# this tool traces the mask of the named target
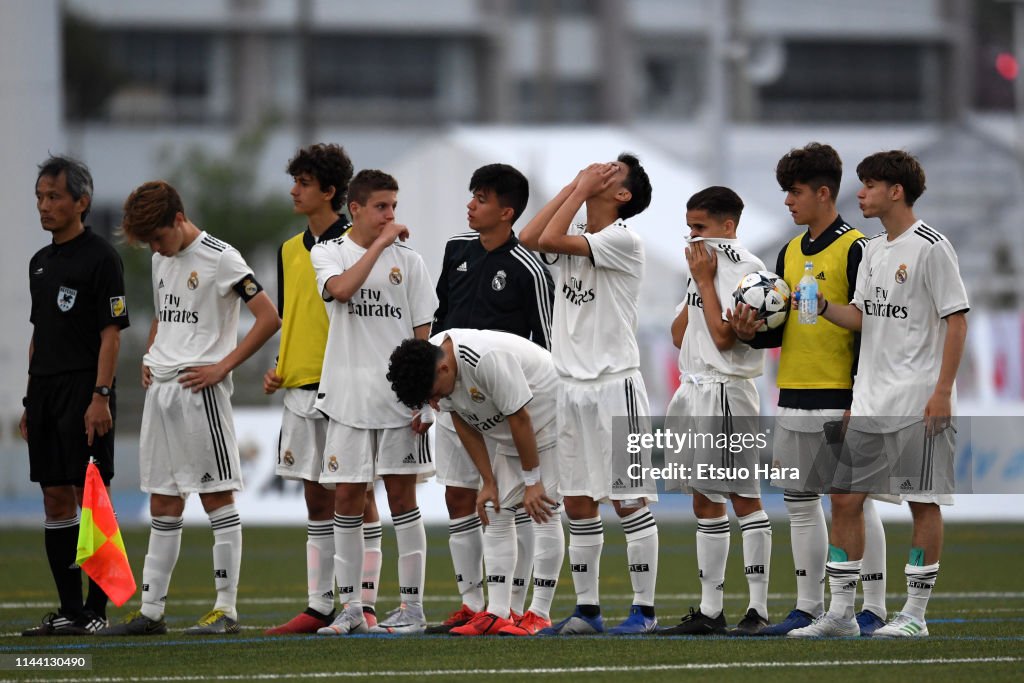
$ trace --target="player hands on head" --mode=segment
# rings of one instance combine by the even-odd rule
[[[537,544],[533,603],[517,625],[510,620],[511,578],[517,559],[517,534],[516,511],[522,507],[532,519],[538,537],[557,537],[560,526],[556,450],[557,375],[549,352],[519,335],[488,330],[450,329],[427,340],[405,340],[391,355],[388,378],[400,401],[411,407],[428,402],[435,408],[451,413],[458,437],[481,476],[482,483],[477,498],[477,512],[487,526],[484,536],[484,560],[488,582],[488,610],[477,612],[468,623],[448,630],[454,636],[474,636],[495,634],[530,635],[550,625],[549,611],[563,554],[562,547],[547,543]],[[526,614],[536,617],[524,625]],[[493,462],[487,450],[493,450]]]
[[[545,261],[560,264],[552,334],[552,355],[559,377],[559,437],[560,485],[570,523],[569,553],[577,596],[575,612],[540,634],[545,635],[581,635],[605,632],[599,597],[599,567],[604,541],[604,527],[598,505],[609,502],[615,509],[627,542],[627,565],[634,594],[628,619],[608,630],[615,635],[649,633],[657,629],[654,602],[658,557],[658,527],[648,504],[658,499],[653,479],[628,472],[637,455],[642,469],[650,466],[650,448],[631,455],[624,433],[617,436],[609,416],[626,416],[643,431],[650,431],[650,409],[643,377],[639,369],[639,349],[636,337],[640,291],[645,261],[644,243],[624,222],[646,210],[653,190],[646,171],[635,156],[624,152],[615,161],[588,165],[537,213],[519,235],[524,246],[543,252]],[[586,223],[573,223],[575,215],[586,206]]]

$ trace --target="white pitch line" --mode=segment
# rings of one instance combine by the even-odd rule
[[[294,672],[283,674],[249,674],[209,676],[178,676],[57,678],[17,679],[42,682],[57,680],[63,683],[172,683],[189,681],[284,680],[300,678],[367,678],[421,676],[471,676],[561,674],[620,673],[747,669],[817,668],[854,665],[859,666],[928,665],[1012,663],[1024,661],[1023,657],[983,657],[978,658],[948,658],[885,660],[851,660],[776,662],[757,661],[625,666],[558,667],[538,668],[500,669],[395,670],[368,672],[341,671],[337,672]],[[0,683],[15,683],[15,679],[0,679]]]
[[[1024,599],[1024,592],[959,592],[955,593],[934,593],[929,600],[956,600],[960,599],[993,600]],[[256,605],[289,604],[302,604],[303,596],[297,595],[293,597],[241,597],[237,599],[237,604]],[[53,609],[54,603],[50,601],[36,601],[32,602],[0,602],[0,609]],[[462,598],[458,595],[427,594],[422,597],[422,602],[433,603],[455,603]],[[701,593],[658,594],[659,600],[700,600]],[[192,606],[206,605],[210,602],[210,598],[192,598],[169,601],[174,605]],[[602,599],[608,602],[630,600],[635,596],[631,594],[602,594]],[[769,593],[767,597],[771,600],[795,600],[796,593]],[[573,601],[576,597],[570,593],[563,593],[555,596],[555,601]],[[387,597],[380,602],[388,602]]]

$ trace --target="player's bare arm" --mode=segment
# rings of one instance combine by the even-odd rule
[[[394,243],[396,239],[403,241],[409,238],[409,230],[405,225],[390,222],[382,228],[381,232],[366,251],[354,265],[343,272],[328,279],[324,286],[324,294],[330,295],[334,300],[341,302],[348,302],[365,282],[380,256],[386,248]]]
[[[671,325],[671,336],[673,344],[676,348],[680,348],[688,325],[688,308],[685,304],[680,313],[676,316]]]
[[[545,228],[557,211],[566,201],[574,189],[579,177],[579,173],[576,178],[566,186],[540,210],[520,232],[518,238],[523,245],[534,251],[544,251],[540,246],[540,238]]]
[[[96,386],[112,387],[120,345],[120,327],[116,325],[109,325],[100,332],[100,347],[98,355]],[[109,405],[109,397],[94,393],[92,399],[84,415],[85,432],[87,437],[87,445],[92,446],[95,436],[105,436],[113,426],[113,420]]]
[[[141,366],[141,384],[143,388],[147,388],[153,383],[151,369],[143,363]],[[152,322],[146,346],[146,352],[148,353],[153,344],[157,334],[159,321],[155,317]]]
[[[687,261],[691,274],[703,303],[703,314],[713,341],[719,350],[727,350],[732,348],[736,341],[736,335],[729,322],[723,319],[723,313],[716,289],[714,280],[717,269],[717,256],[715,251],[710,252],[701,241],[686,247],[685,252]]]
[[[856,331],[860,331],[862,326],[862,310],[851,304],[841,304],[831,301],[826,301],[819,291],[818,298],[818,314],[830,322],[846,329]]]
[[[536,437],[529,412],[525,406],[506,418],[519,456],[524,478],[535,475],[537,479],[534,484],[527,483],[524,492],[523,505],[526,512],[531,518],[540,523],[546,522],[551,516],[551,507],[556,503],[546,495],[544,482],[539,479],[539,456],[537,450]]]
[[[253,325],[239,344],[219,362],[211,365],[188,368],[179,376],[178,381],[183,387],[191,389],[194,394],[205,388],[219,383],[233,370],[250,357],[280,329],[281,321],[276,308],[266,292],[261,291],[249,300],[246,305],[255,318]]]
[[[481,475],[482,484],[477,496],[476,506],[479,517],[485,526],[489,523],[485,507],[488,502],[492,504],[492,509],[497,510],[500,504],[496,480],[491,466],[484,439],[481,433],[462,419],[457,412],[451,414],[455,429],[468,455]]]
[[[568,230],[575,216],[587,200],[601,193],[616,181],[617,167],[613,164],[601,163],[590,165],[579,174],[574,188],[567,199],[557,210],[545,227],[539,241],[540,249],[544,252],[591,257],[590,242],[583,235],[567,235]]]
[[[735,310],[730,309],[726,311],[726,318],[733,331],[738,339],[744,341],[749,341],[753,340],[763,321],[757,319],[757,309],[742,302],[738,302]]]
[[[924,414],[927,430],[931,434],[940,432],[949,426],[952,410],[951,396],[954,382],[962,358],[967,332],[966,312],[962,311],[946,317],[946,331],[938,381],[934,390],[926,405]]]

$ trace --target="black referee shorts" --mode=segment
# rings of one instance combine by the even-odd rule
[[[31,481],[37,482],[43,487],[70,485],[83,486],[89,457],[95,457],[102,479],[108,485],[114,474],[114,428],[102,437],[94,436],[92,448],[87,445],[84,416],[93,398],[96,376],[94,370],[50,376],[33,376],[29,383],[26,410]],[[116,417],[116,399],[113,390],[109,399],[112,416]]]

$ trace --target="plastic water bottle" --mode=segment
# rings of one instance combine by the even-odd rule
[[[813,271],[813,262],[807,261],[805,264],[804,274],[798,284],[799,323],[804,324],[816,324],[817,320],[818,300],[817,302],[818,286]]]

